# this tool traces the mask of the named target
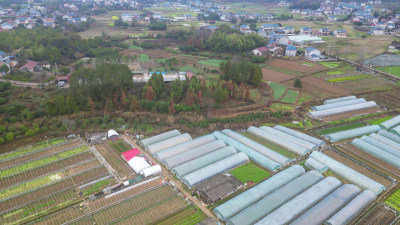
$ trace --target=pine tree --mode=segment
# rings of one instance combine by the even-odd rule
[[[169,113],[170,115],[174,115],[176,111],[175,112],[175,108],[174,103],[172,98],[171,97],[169,108]]]
[[[153,89],[152,86],[147,86],[145,94],[145,99],[149,101],[153,101],[155,97],[155,94]]]

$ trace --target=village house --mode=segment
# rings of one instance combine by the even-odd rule
[[[279,29],[279,25],[277,24],[264,24],[259,27],[265,31],[275,31]]]
[[[7,21],[1,24],[0,27],[2,29],[7,30],[11,30],[15,27],[17,26],[15,25],[14,21],[10,20],[8,21]]]
[[[289,45],[289,38],[287,36],[281,35],[274,35],[270,37],[272,38],[270,39],[274,39],[278,45]]]
[[[345,29],[336,29],[335,31],[334,29],[334,33],[333,31],[335,37],[347,37],[347,33]]]
[[[336,22],[337,21],[337,17],[335,16],[328,16],[326,22]]]
[[[36,62],[33,61],[29,62],[20,68],[19,70],[24,71],[31,72],[35,72],[39,71],[39,63],[37,62]]]
[[[294,57],[296,56],[297,48],[295,46],[291,45],[290,45],[286,47],[285,56]]]
[[[320,28],[317,34],[319,36],[330,36],[331,32],[332,31],[328,28]]]
[[[306,47],[305,54],[305,58],[312,59],[319,59],[321,55],[321,54],[320,50],[317,49],[313,47],[308,47],[307,49]]]
[[[294,28],[290,26],[286,27],[283,27],[283,28],[279,30],[283,31],[284,34],[293,34],[294,32]]]
[[[121,20],[125,22],[129,22],[133,21],[133,14],[131,13],[122,13],[121,16]]]
[[[6,63],[6,64],[10,63],[11,60],[10,59],[8,54],[2,51],[0,51],[0,62]]]
[[[253,54],[257,56],[261,56],[267,54],[268,50],[264,45],[263,47],[257,48],[253,50],[252,51]]]
[[[304,27],[300,29],[300,34],[305,35],[311,35],[312,33],[312,31],[310,27]]]
[[[380,36],[385,35],[385,30],[379,27],[376,27],[372,29],[372,35],[376,36]]]
[[[249,26],[250,25],[244,25],[246,24],[242,25],[239,27],[239,30],[241,33],[248,34],[253,32]]]

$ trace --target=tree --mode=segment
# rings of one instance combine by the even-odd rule
[[[0,73],[3,73],[7,74],[9,72],[9,68],[6,64],[2,64],[4,65],[0,66]]]
[[[214,94],[214,98],[217,103],[220,103],[226,100],[227,100],[228,96],[228,91],[221,86],[220,85],[215,89]]]
[[[61,121],[63,125],[66,129],[68,133],[75,127],[75,121],[73,120],[71,120],[67,118],[62,118]]]
[[[32,129],[28,129],[30,130],[26,131],[24,135],[26,136],[24,137],[30,137],[34,135],[35,133],[36,132]]]
[[[10,133],[7,133],[6,137],[5,137],[7,142],[12,142],[14,139],[14,133],[12,132],[8,132]]]
[[[112,98],[107,98],[106,101],[105,106],[105,110],[108,112],[112,112],[113,108],[113,103],[111,99]]]
[[[153,101],[155,98],[155,94],[153,89],[152,86],[148,86],[146,83],[146,85],[143,89],[143,98],[149,101]]]
[[[169,113],[170,115],[174,115],[176,111],[175,108],[174,103],[172,98],[171,98],[169,106]]]
[[[152,19],[151,20],[149,26],[148,25],[149,30],[166,30],[167,26],[166,23]]]
[[[296,78],[293,85],[296,89],[297,88],[301,89],[302,87],[302,81],[301,80],[297,78],[297,80]]]

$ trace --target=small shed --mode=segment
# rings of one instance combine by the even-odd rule
[[[118,133],[114,130],[108,130],[107,133],[107,138],[110,139],[119,138],[120,137]]]
[[[218,175],[213,177],[200,184],[196,187],[196,190],[199,195],[203,201],[209,204],[212,203],[216,202],[234,193],[240,188],[242,187],[242,183],[238,180],[232,176],[222,175],[224,174],[220,174]]]

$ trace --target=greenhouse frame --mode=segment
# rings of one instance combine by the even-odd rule
[[[352,129],[338,132],[332,133],[325,135],[323,136],[328,139],[332,142],[335,142],[343,140],[352,138],[377,132],[381,129],[378,125],[369,125],[371,126],[366,126]]]
[[[274,172],[281,168],[280,164],[267,157],[236,140],[218,131],[216,131],[212,133],[217,139],[222,140],[228,145],[234,146],[239,152],[241,152],[245,153],[248,157],[259,165],[270,170]]]
[[[234,139],[255,150],[269,158],[273,160],[282,165],[285,165],[293,161],[293,160],[286,157],[281,154],[270,149],[262,145],[257,142],[250,139],[238,133],[228,129],[226,129],[221,132],[223,133]]]
[[[329,168],[316,160],[310,157],[305,161],[305,164],[308,168],[313,169],[321,173],[323,173],[327,171],[328,169]]]
[[[317,111],[313,111],[308,113],[309,116],[316,118],[334,115],[337,114],[345,113],[358,110],[372,108],[377,106],[376,102],[372,101],[367,101],[369,102],[360,103],[352,105],[345,106],[329,109]]]
[[[331,177],[326,177],[302,193],[297,196],[274,211],[255,224],[258,225],[280,225],[289,223],[304,212],[310,208],[342,184],[337,178]]]
[[[198,158],[192,160],[182,164],[172,169],[172,172],[180,179],[184,176],[190,173],[209,165],[228,157],[233,155],[237,153],[236,149],[232,146],[228,146],[226,147],[207,154]]]
[[[399,125],[395,127],[390,130],[390,132],[391,132],[399,136],[400,134],[400,125]]]
[[[257,127],[252,126],[250,127],[249,127],[247,131],[260,137],[268,141],[275,143],[284,147],[290,151],[295,153],[301,156],[303,156],[311,152],[307,149],[302,146],[300,146],[291,142],[282,139],[282,138]]]
[[[337,98],[329,99],[323,101],[323,104],[330,104],[338,102],[346,101],[351,100],[353,100],[357,98],[356,96],[344,96],[346,97],[341,97]]]
[[[325,225],[345,225],[351,222],[352,219],[368,206],[371,202],[375,200],[376,196],[373,192],[368,190],[364,190],[356,197],[349,203],[330,218],[325,222]]]
[[[288,141],[303,147],[311,151],[312,151],[318,148],[318,146],[314,144],[299,138],[289,135],[288,134],[270,127],[265,126],[261,126],[260,129],[273,134],[277,136],[287,140]]]
[[[383,150],[388,153],[400,158],[400,151],[380,141],[369,136],[362,136],[360,139],[382,150]]]
[[[213,211],[218,218],[224,221],[243,210],[262,198],[276,190],[300,176],[306,172],[302,166],[296,164],[276,174],[264,181],[251,188],[229,200],[221,205],[217,206]]]
[[[312,186],[318,182],[323,179],[323,175],[316,171],[312,170],[293,180],[287,184],[268,195],[249,207],[245,209],[238,214],[234,216],[227,221],[227,225],[250,225],[255,223],[282,205],[298,195]]]
[[[367,101],[363,98],[359,98],[357,99],[356,99],[344,101],[328,104],[320,105],[311,107],[311,110],[315,111],[319,111],[339,107],[350,105],[352,105],[365,102]]]
[[[192,140],[191,136],[187,133],[177,136],[173,137],[147,146],[145,150],[149,152],[150,154],[154,154],[154,153],[179,144]]]
[[[358,172],[343,164],[318,151],[314,151],[310,156],[312,158],[327,166],[333,172],[339,176],[364,189],[367,189],[372,191],[377,195],[386,190],[385,186]]]
[[[209,135],[202,136],[186,142],[170,147],[154,153],[153,156],[157,158],[160,161],[186,151],[193,148],[215,141],[215,139],[213,135],[209,134]]]
[[[374,139],[391,147],[400,151],[400,143],[398,143],[389,138],[378,133],[373,133],[369,135],[369,136]],[[387,132],[386,132],[387,134],[394,135],[394,134]]]
[[[325,141],[314,137],[303,133],[292,129],[290,129],[280,125],[276,125],[275,127],[274,125],[274,129],[279,130],[295,137],[302,139],[306,141],[314,144],[320,147],[324,146],[326,144]]]
[[[139,141],[138,144],[145,148],[146,147],[149,145],[165,140],[181,134],[181,132],[175,129],[155,136],[144,139]]]
[[[189,150],[177,155],[175,155],[164,160],[161,162],[168,168],[166,169],[171,169],[177,166],[186,162],[202,156],[212,152],[218,149],[220,149],[226,147],[226,144],[221,140],[217,140],[197,147]]]
[[[399,115],[397,116],[396,116],[388,120],[383,122],[380,124],[378,125],[380,126],[384,129],[388,130],[400,124],[400,115]]]
[[[182,178],[182,182],[186,184],[190,189],[195,185],[200,183],[205,180],[214,176],[220,173],[222,173],[239,166],[248,162],[249,160],[248,156],[245,154],[241,152],[235,154],[210,165],[207,166],[193,172],[187,175]]]
[[[322,224],[360,193],[361,189],[356,186],[351,184],[344,184],[326,197],[291,223],[291,225],[305,225],[303,224],[312,225],[318,225]]]
[[[398,168],[400,168],[400,158],[393,155],[371,144],[360,139],[355,139],[350,143],[353,145],[370,154],[385,161],[394,166]]]
[[[395,142],[400,144],[400,137],[392,133],[388,132],[384,130],[382,130],[378,132],[378,134],[387,138]]]

